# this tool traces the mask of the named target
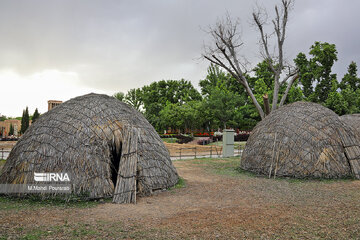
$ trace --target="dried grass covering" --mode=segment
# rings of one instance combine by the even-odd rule
[[[280,176],[286,176],[300,178],[342,178],[352,176],[359,178],[360,164],[359,166],[360,146],[360,142],[358,137],[354,132],[351,127],[345,124],[340,120],[339,116],[332,111],[318,104],[306,102],[298,102],[281,107],[274,111],[257,125],[250,136],[245,149],[242,155],[241,168],[271,177]]]
[[[0,183],[12,183],[17,184],[34,183],[34,172],[63,172],[70,173],[73,193],[81,195],[85,194],[92,198],[99,198],[113,196],[113,202],[120,203],[136,203],[136,194],[149,195],[155,190],[164,189],[174,186],[178,180],[178,174],[172,163],[168,152],[156,131],[140,113],[129,106],[112,97],[92,93],[87,95],[74,98],[58,106],[41,116],[24,134],[12,150],[0,176]],[[115,175],[116,184],[113,183]]]
[[[357,130],[357,134],[360,134],[360,114],[350,114],[346,115],[340,116],[340,119],[347,125],[351,126],[356,132]]]

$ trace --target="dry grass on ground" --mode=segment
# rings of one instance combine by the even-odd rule
[[[10,200],[6,198],[0,198],[0,239],[145,239],[360,239],[360,180],[305,180],[271,179],[255,176],[246,172],[239,172],[235,169],[239,164],[239,159],[230,159],[203,159],[176,161],[174,163],[187,185],[183,188],[177,188],[149,197],[139,198],[137,204],[118,205],[109,203],[75,203],[69,204],[47,203],[36,203],[26,200]]]

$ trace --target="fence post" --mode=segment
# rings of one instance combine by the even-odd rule
[[[195,146],[194,150],[195,148],[195,160],[197,157],[197,151],[196,153],[197,150]]]
[[[180,161],[181,159],[181,148],[179,149],[180,151],[179,150],[180,157]]]
[[[214,146],[211,146],[210,153],[210,158],[212,158],[212,147]]]
[[[1,159],[4,159],[4,150],[3,152],[4,148],[1,149],[2,155]]]

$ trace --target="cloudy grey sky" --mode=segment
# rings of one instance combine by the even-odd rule
[[[240,17],[244,42],[243,53],[255,65],[258,61],[258,34],[254,28],[250,26],[251,14],[256,2],[249,0],[167,0],[119,1],[103,0],[22,0],[0,0],[0,70],[1,98],[0,113],[9,116],[21,116],[23,110],[27,105],[31,114],[37,107],[43,114],[47,109],[47,100],[52,99],[64,101],[76,96],[91,92],[103,93],[111,95],[115,92],[139,87],[164,79],[188,79],[196,86],[206,75],[207,62],[200,59],[203,43],[209,41],[207,34],[202,30],[213,24],[228,11],[232,17]],[[290,61],[300,52],[308,53],[310,46],[316,41],[324,41],[336,44],[339,59],[334,68],[340,80],[351,60],[360,64],[360,31],[357,23],[360,4],[359,0],[297,0],[290,16],[286,43],[286,55]],[[281,0],[258,0],[257,3],[267,8],[272,17],[274,4],[278,4]]]

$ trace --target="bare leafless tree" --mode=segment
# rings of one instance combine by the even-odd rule
[[[283,51],[289,12],[294,0],[281,0],[281,7],[275,6],[275,17],[272,21],[274,31],[271,35],[264,32],[264,26],[267,22],[267,17],[266,12],[261,10],[259,7],[254,11],[252,15],[255,27],[260,32],[261,55],[268,63],[274,75],[274,83],[272,105],[272,110],[274,110],[279,106],[283,105],[290,89],[293,83],[298,77],[298,71],[289,66],[285,63]],[[255,97],[249,85],[247,77],[247,67],[248,63],[245,58],[241,57],[240,52],[243,43],[241,39],[240,22],[232,20],[228,13],[225,18],[219,21],[212,27],[208,31],[212,38],[214,45],[206,46],[203,55],[203,57],[212,63],[217,65],[223,68],[242,84],[253,102],[262,119],[265,117],[264,111]],[[272,35],[276,37],[276,44],[274,53],[269,52],[270,46],[269,40]],[[287,83],[287,87],[279,103],[279,88]]]

